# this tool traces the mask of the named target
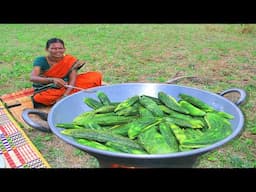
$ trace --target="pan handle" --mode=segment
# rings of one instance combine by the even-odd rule
[[[45,126],[41,125],[34,121],[29,117],[30,114],[34,114],[37,115],[43,120],[47,122],[46,124],[48,125],[47,118],[48,118],[48,114],[46,112],[40,111],[36,109],[24,109],[22,113],[22,117],[25,122],[30,126],[33,128],[37,129],[44,132],[51,132],[50,128],[49,126]]]
[[[229,93],[236,92],[240,94],[240,98],[235,102],[234,103],[239,106],[241,104],[244,102],[245,102],[246,98],[246,96],[247,96],[245,91],[241,89],[237,88],[231,88],[227,90],[222,91],[224,92],[218,93],[218,94],[222,96],[224,96],[224,95]]]

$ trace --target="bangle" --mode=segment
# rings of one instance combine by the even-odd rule
[[[54,83],[54,79],[52,78],[47,78],[50,83]]]

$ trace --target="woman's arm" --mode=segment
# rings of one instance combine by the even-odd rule
[[[40,76],[40,74],[41,70],[39,66],[35,66],[32,71],[30,77],[30,81],[32,82],[44,84],[54,83],[54,78],[49,78]]]
[[[76,81],[77,73],[77,71],[76,70],[72,70],[69,75],[69,80],[68,84],[74,86]],[[67,96],[72,90],[72,88],[67,88],[64,94],[64,96]]]
[[[63,87],[66,83],[63,79],[59,78],[51,77],[44,77],[40,76],[40,74],[41,70],[39,66],[35,66],[32,71],[31,73],[30,80],[32,82],[44,84],[54,83],[57,87]]]

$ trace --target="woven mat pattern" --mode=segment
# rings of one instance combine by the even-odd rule
[[[25,108],[33,108],[33,104],[31,98],[32,95],[34,90],[32,89],[34,88],[28,88],[14,93],[2,95],[0,98],[4,104],[7,109],[8,107],[8,109],[15,119],[25,127],[29,129],[30,128],[24,121],[21,116],[22,112]]]
[[[6,167],[9,168],[50,168],[50,166],[22,129],[20,125],[17,123],[16,119],[23,121],[21,117],[21,113],[23,108],[30,107],[32,104],[30,97],[31,92],[27,92],[27,89],[23,92],[18,92],[18,94],[5,95],[0,98],[0,153],[5,159]],[[6,106],[11,106],[13,105],[20,104],[15,107],[11,107],[10,110],[7,110]],[[21,102],[26,99],[28,105],[21,105],[26,102]],[[16,110],[16,115],[13,116],[13,112],[15,113]]]

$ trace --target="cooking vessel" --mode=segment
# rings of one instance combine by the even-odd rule
[[[171,84],[151,83],[126,83],[122,84],[116,84],[92,88],[89,90],[96,90],[95,93],[91,92],[91,93],[80,91],[61,100],[53,106],[48,115],[47,119],[51,132],[52,132],[67,143],[84,151],[97,158],[101,167],[114,167],[157,168],[190,168],[195,166],[199,157],[205,153],[220,147],[227,143],[239,135],[243,128],[244,122],[244,118],[243,114],[238,106],[244,102],[246,98],[246,93],[243,89],[232,88],[224,91],[218,94],[196,88],[185,86]],[[157,97],[158,92],[162,91],[170,95],[179,100],[178,94],[182,93],[191,95],[200,99],[213,107],[217,110],[226,112],[232,114],[235,118],[231,120],[232,130],[232,134],[220,141],[206,147],[188,151],[164,154],[133,154],[113,152],[97,149],[80,144],[71,137],[64,135],[59,132],[64,128],[59,128],[55,126],[58,123],[64,123],[71,122],[77,116],[86,111],[92,110],[83,101],[85,97],[89,97],[97,99],[97,91],[102,91],[107,94],[111,101],[116,102],[120,102],[132,96],[145,94],[150,96]],[[235,102],[228,99],[223,95],[237,91],[240,95],[239,99]],[[32,110],[24,110],[23,119],[30,125],[32,120],[28,118],[29,113],[36,112]]]

